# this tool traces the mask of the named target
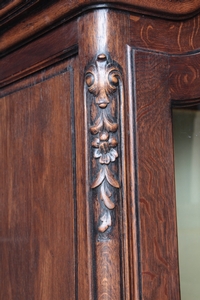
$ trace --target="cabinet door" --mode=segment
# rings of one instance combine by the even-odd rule
[[[130,53],[133,72],[132,77],[134,95],[131,100],[133,113],[132,128],[132,132],[135,145],[135,150],[136,162],[135,162],[137,189],[135,195],[138,223],[137,231],[138,235],[139,279],[141,299],[179,299],[178,265],[177,248],[176,223],[176,213],[174,187],[173,144],[171,114],[171,103],[169,86],[168,81],[168,56],[166,55],[136,50],[132,49]],[[136,132],[133,128],[137,128]]]
[[[177,221],[175,187],[174,160],[174,146],[172,126],[172,107],[192,106],[199,103],[200,90],[199,85],[200,81],[198,73],[199,65],[199,53],[191,55],[172,55],[140,50],[136,50],[132,48],[129,54],[131,63],[132,75],[132,88],[134,92],[131,99],[133,115],[132,122],[133,129],[132,132],[135,145],[136,157],[136,161],[135,165],[136,173],[137,191],[135,195],[136,207],[138,219],[138,225],[137,230],[138,234],[139,280],[139,286],[141,299],[180,299],[177,232]],[[136,132],[133,128],[137,128]]]

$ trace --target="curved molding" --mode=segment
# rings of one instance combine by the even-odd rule
[[[88,118],[90,121],[89,129],[90,135],[90,140],[89,145],[91,153],[89,159],[91,174],[91,190],[96,190],[92,194],[92,201],[95,201],[97,194],[98,204],[100,208],[100,214],[98,218],[98,231],[103,233],[110,227],[112,226],[112,211],[115,208],[117,200],[117,190],[120,189],[120,167],[118,162],[120,139],[119,116],[119,109],[120,101],[123,101],[123,91],[121,71],[119,66],[109,58],[109,55],[101,54],[97,56],[96,60],[87,67],[85,74],[85,80],[87,92],[86,96],[87,106],[89,110],[89,114]]]
[[[169,0],[165,1],[161,0],[139,0],[109,1],[109,3],[105,1],[96,5],[96,0],[86,0],[83,5],[81,0],[75,1],[67,1],[63,0],[59,1],[55,1],[44,9],[40,9],[42,8],[41,0],[39,0],[40,8],[33,14],[31,16],[23,14],[14,27],[2,26],[1,42],[0,49],[0,56],[5,55],[7,51],[11,51],[36,37],[57,26],[68,21],[75,16],[79,16],[83,13],[96,9],[107,8],[112,8],[124,11],[128,11],[134,13],[144,14],[169,19],[179,20],[188,18],[197,14],[200,10],[200,5],[199,0],[185,0],[183,4],[175,0]]]
[[[19,0],[9,0],[7,1],[1,1],[0,6],[0,26],[4,25],[4,23],[7,27],[7,22],[11,21],[12,20],[19,15],[26,11],[31,7],[40,1],[38,0],[25,0],[27,1]]]

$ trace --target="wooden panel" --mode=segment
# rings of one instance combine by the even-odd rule
[[[132,135],[133,134],[135,125],[137,129],[135,140],[137,153],[135,153],[137,165],[136,190],[135,196],[138,207],[138,215],[140,228],[138,228],[139,240],[139,246],[141,281],[141,299],[168,300],[174,299],[180,300],[179,290],[177,248],[176,217],[174,184],[173,147],[171,113],[171,105],[168,82],[168,56],[145,52],[133,51],[132,65],[134,72],[133,74],[135,106],[135,120],[133,123]]]
[[[186,101],[183,100],[189,100],[190,104],[196,103],[195,99],[200,98],[200,71],[199,73],[200,67],[200,53],[194,53],[193,55],[177,56],[170,56],[170,68],[169,75],[171,98],[174,100],[178,100],[177,105],[179,101],[181,106],[182,102],[183,101],[186,105]]]
[[[1,25],[12,19],[26,10],[30,7],[32,6],[40,0],[32,0],[34,1],[29,0],[23,1],[25,0],[2,0],[0,4],[0,25]]]
[[[78,38],[77,29],[77,24],[75,21],[64,25],[58,28],[36,40],[24,47],[8,55],[0,60],[1,69],[0,70],[0,87],[4,86],[36,71],[65,57],[67,57],[77,52],[77,42]]]
[[[0,224],[1,233],[0,244],[1,261],[0,276],[1,299],[11,300],[16,299],[25,300],[29,299],[48,300],[75,299],[75,294],[76,226],[75,170],[74,157],[75,153],[74,140],[73,81],[72,69],[64,64],[59,67],[55,67],[42,74],[42,79],[38,82],[0,99],[0,139],[1,143],[0,158],[0,186],[1,196],[0,209],[1,213]]]
[[[130,45],[139,48],[148,49],[175,54],[184,53],[190,52],[195,50],[200,49],[200,16],[198,15],[191,19],[184,21],[178,22],[161,19],[140,16],[132,15],[130,17],[130,30],[131,34],[130,39]]]

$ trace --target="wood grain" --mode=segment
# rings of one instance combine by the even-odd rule
[[[28,75],[62,59],[71,55],[77,53],[77,42],[78,38],[77,29],[77,23],[74,21],[57,28],[51,32],[43,36],[24,47],[8,55],[4,58],[0,59],[0,63],[1,67],[0,72],[0,87],[4,86],[22,78],[28,74]]]
[[[75,267],[77,271],[76,290],[76,299],[92,299],[93,280],[91,272],[92,265],[91,240],[91,234],[88,220],[90,217],[88,214],[88,186],[89,184],[87,176],[87,172],[88,172],[86,160],[87,153],[85,135],[85,125],[84,100],[83,102],[84,96],[83,92],[84,74],[80,70],[81,62],[78,57],[72,59],[74,67],[74,85],[72,86],[74,95],[75,121],[75,138],[74,142],[76,146],[76,151],[74,155],[73,161],[76,166],[76,189],[75,189],[77,201],[77,235],[76,239],[77,243],[77,259]]]
[[[200,102],[200,60],[199,15],[190,17],[200,10],[199,1],[148,0],[101,1],[97,4],[95,0],[53,1],[41,3],[29,14],[23,14],[8,26],[1,26],[0,95],[0,171],[0,251],[1,255],[0,286],[2,300],[51,300],[74,299],[180,300],[179,285],[175,198],[171,107],[174,103],[181,106]],[[96,138],[102,138],[101,150],[108,146],[106,134],[110,134],[114,135],[115,162],[98,173],[94,147],[98,148]],[[109,58],[109,67],[117,66],[118,78],[112,72],[106,81],[107,73],[101,76],[101,83],[94,90],[93,81],[100,75],[91,72],[90,65],[104,55]],[[111,213],[111,224],[99,231],[102,197]],[[108,197],[108,190],[96,191],[105,173],[112,184],[113,198]],[[107,122],[107,132],[102,132],[101,122]],[[100,111],[108,112],[111,122]],[[115,91],[110,91],[110,82],[115,86]],[[120,97],[118,90],[123,91],[124,97]],[[93,76],[87,77],[88,69]],[[104,162],[111,156],[102,158]],[[110,109],[105,108],[109,101]]]
[[[0,99],[1,125],[0,135],[1,145],[1,168],[0,172],[1,208],[1,237],[0,241],[1,253],[1,266],[0,271],[1,275],[1,298],[10,300],[17,299],[25,300],[30,299],[52,300],[59,299],[75,299],[75,276],[76,245],[75,241],[76,231],[75,219],[76,213],[76,200],[74,192],[74,176],[73,155],[74,149],[73,122],[71,123],[73,116],[72,80],[70,68],[58,74],[56,68],[51,69],[52,76],[46,79],[43,73],[43,80],[34,85]],[[66,68],[65,64],[62,69]]]
[[[99,234],[98,229],[98,220],[95,216],[99,216],[99,207],[98,202],[95,198],[95,191],[91,197],[90,181],[90,173],[94,178],[95,174],[88,168],[87,180],[88,184],[88,228],[91,233],[90,241],[91,245],[90,254],[92,259],[92,263],[90,263],[92,288],[91,299],[121,299],[130,298],[129,274],[128,261],[128,250],[126,236],[127,236],[126,221],[127,216],[124,211],[126,207],[126,185],[124,169],[118,172],[122,173],[122,179],[120,182],[121,188],[115,192],[116,205],[115,209],[112,229],[106,234]],[[122,68],[126,65],[125,52],[125,43],[121,44],[128,37],[124,35],[124,31],[128,27],[126,22],[125,15],[112,12],[111,14],[108,10],[100,10],[93,13],[89,13],[80,19],[79,27],[80,41],[79,47],[80,67],[80,73],[85,74],[89,65],[98,55],[103,54],[110,55],[110,57],[120,63]],[[93,152],[90,151],[91,147],[90,140],[90,132],[89,129],[85,132],[85,140],[88,146],[87,151],[86,164],[93,158]],[[90,106],[90,101],[86,97],[85,102],[85,129],[90,123],[90,115],[93,110]],[[121,137],[124,142],[124,108],[123,110],[124,103],[120,103],[119,116]],[[120,153],[119,158],[124,164],[125,159],[124,154],[124,145],[118,148]],[[89,36],[87,29],[92,23],[93,26]],[[122,27],[115,27],[120,18]],[[112,174],[117,174],[117,168],[113,167]],[[121,190],[125,191],[122,199]],[[115,110],[114,106],[111,109],[112,114]],[[88,83],[91,81],[88,78]]]
[[[9,21],[10,21],[17,16],[23,13],[23,12],[31,7],[36,4],[40,0],[33,0],[35,1],[28,0],[30,1],[18,0],[9,0],[5,1],[1,1],[0,8],[0,26],[1,26]]]
[[[133,50],[133,65],[135,77],[136,117],[136,121],[137,131],[136,135],[138,170],[137,168],[138,184],[138,192],[139,210],[140,238],[141,271],[142,287],[142,299],[166,300],[175,299],[180,299],[179,288],[178,265],[177,235],[176,228],[176,208],[174,186],[174,175],[172,126],[171,117],[171,105],[168,82],[168,56]],[[145,72],[145,76],[141,75]]]
[[[6,51],[13,49],[18,45],[22,45],[26,41],[32,39],[37,35],[37,36],[55,26],[55,23],[63,23],[75,16],[79,15],[84,12],[96,8],[105,8],[105,7],[134,12],[142,14],[152,15],[161,17],[176,19],[188,17],[197,13],[200,9],[199,0],[185,0],[184,3],[176,0],[169,0],[165,1],[161,0],[127,0],[119,1],[121,0],[101,1],[97,5],[96,0],[80,0],[68,1],[62,0],[58,1],[54,0],[49,3],[42,3],[33,11],[28,15],[24,14],[14,26],[5,26],[0,33],[1,38],[0,49],[0,54],[4,55]]]
[[[171,97],[174,100],[178,100],[177,102],[183,103],[189,102],[192,104],[200,98],[200,76],[199,72],[200,66],[200,54],[199,52],[192,55],[176,56],[170,56],[170,66],[169,77]]]
[[[181,54],[194,51],[200,49],[200,17],[198,14],[196,17],[183,21],[177,22],[169,20],[155,18],[151,18],[147,16],[145,18],[141,15],[130,15],[130,30],[131,34],[130,39],[130,45],[135,47],[173,54]]]

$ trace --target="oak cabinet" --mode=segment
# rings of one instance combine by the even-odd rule
[[[102,1],[97,4],[93,1],[53,1],[45,4],[41,1],[17,1],[4,1],[1,6],[0,81],[0,213],[1,300],[34,300],[89,299],[180,300],[180,290],[178,259],[176,203],[175,197],[172,122],[172,106],[180,107],[199,103],[200,93],[200,63],[199,0],[180,2],[146,0]]]

